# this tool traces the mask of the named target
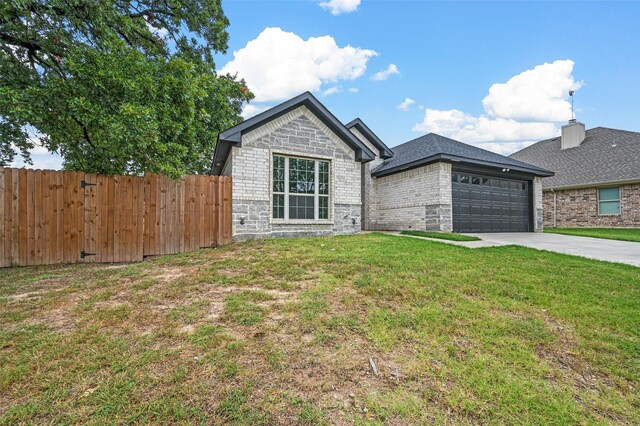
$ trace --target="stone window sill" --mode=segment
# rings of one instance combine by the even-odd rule
[[[284,220],[272,219],[271,222],[272,224],[285,225],[333,225],[335,221],[331,220]]]

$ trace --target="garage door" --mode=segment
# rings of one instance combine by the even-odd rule
[[[530,212],[529,189],[529,182],[525,180],[506,179],[470,173],[458,172],[453,171],[452,176],[452,190],[453,228],[455,232],[526,232],[530,231],[529,220]]]

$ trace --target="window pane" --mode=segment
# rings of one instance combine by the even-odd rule
[[[315,191],[315,183],[314,160],[296,159],[291,158],[289,161],[289,193],[313,194]]]
[[[314,219],[314,197],[309,196],[289,195],[289,219]]]
[[[453,175],[452,173],[452,182],[458,182],[458,175],[454,173]]]
[[[472,184],[477,185],[481,184],[480,183],[480,178],[478,177],[472,177]]]
[[[285,168],[284,161],[285,161],[284,157],[274,156],[273,159],[273,192],[280,192],[280,193],[284,192],[284,180]]]
[[[601,215],[612,214],[620,214],[620,202],[618,201],[608,201],[604,202],[600,202],[599,207],[600,205],[600,213]]]
[[[469,176],[467,175],[461,175],[460,178],[460,183],[469,183]]]
[[[489,183],[489,179],[487,178],[482,178],[482,185],[488,185]]]
[[[319,219],[328,219],[329,217],[329,197],[321,197],[323,196],[319,197]]]
[[[620,199],[619,192],[619,187],[614,187],[616,188],[600,188],[599,191],[599,200],[603,201],[612,200],[618,200]]]
[[[274,194],[273,199],[273,218],[282,219],[284,218],[284,194]]]
[[[328,162],[324,161],[318,161],[319,181],[318,183],[319,187],[319,194],[325,195],[329,195],[329,171]]]

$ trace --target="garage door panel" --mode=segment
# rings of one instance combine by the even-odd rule
[[[529,231],[529,219],[530,205],[527,181],[511,179],[504,179],[470,173],[454,172],[455,176],[452,183],[452,201],[453,225],[454,231],[461,232],[524,232]]]

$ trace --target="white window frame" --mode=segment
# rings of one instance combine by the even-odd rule
[[[290,223],[307,223],[311,222],[322,223],[328,223],[332,221],[332,163],[330,159],[308,157],[272,152],[270,159],[270,202],[271,208],[270,217],[273,222]],[[314,161],[314,176],[315,182],[313,194],[301,194],[289,192],[289,159],[304,160],[309,160]],[[314,198],[314,219],[289,219],[289,199],[290,195],[312,197]],[[280,157],[284,158],[284,192],[277,192],[273,191],[273,183],[274,179],[273,170],[274,157]],[[319,194],[319,161],[327,162],[328,183],[329,187],[328,194]],[[284,195],[284,218],[276,218],[273,214],[273,199],[276,194]],[[327,218],[319,218],[319,201],[320,197],[327,197]]]
[[[598,216],[619,216],[621,213],[621,186],[615,186],[613,187],[609,187],[597,188]],[[617,187],[618,191],[618,198],[609,200],[600,200],[600,190],[605,189],[612,189]],[[617,201],[618,205],[618,209],[617,213],[601,213],[601,203],[612,203]]]

